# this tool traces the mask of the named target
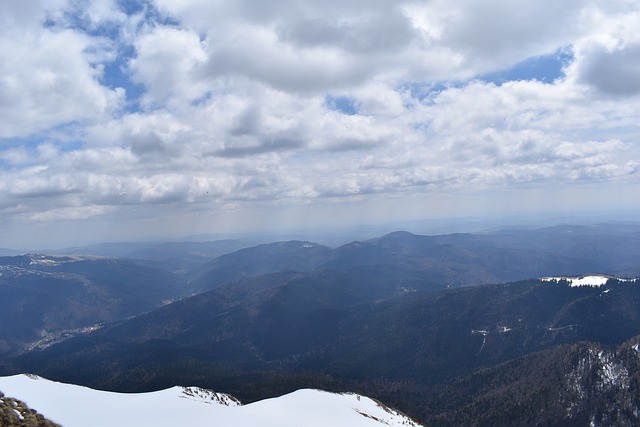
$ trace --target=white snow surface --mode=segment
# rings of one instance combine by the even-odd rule
[[[570,277],[545,277],[540,280],[547,281],[557,281],[566,280],[571,287],[588,286],[596,287],[603,286],[612,277],[603,275],[588,275],[590,276]]]
[[[230,396],[193,387],[175,387],[150,393],[120,393],[101,391],[75,385],[56,382],[32,375],[22,374],[0,378],[0,389],[6,396],[19,399],[49,419],[66,427],[81,426],[85,427],[102,426],[178,426],[182,425],[197,426],[261,427],[312,426],[420,426],[407,417],[368,398],[357,394],[337,394],[318,390],[304,389],[276,398],[268,399],[245,405],[237,405],[235,399]]]

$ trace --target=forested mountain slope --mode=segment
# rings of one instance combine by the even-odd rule
[[[640,354],[637,336],[618,346],[611,346],[590,342],[583,342],[562,345],[480,371],[434,388],[426,398],[425,412],[429,426],[474,425],[499,426],[534,426],[538,425],[561,426],[636,426],[640,424]]]
[[[620,276],[640,274],[640,228],[627,234],[617,233],[607,227],[570,227],[566,226],[532,231],[510,231],[480,234],[456,234],[432,236],[418,235],[406,232],[396,232],[374,239],[349,243],[333,249],[310,242],[302,241],[278,242],[256,246],[220,256],[191,271],[187,276],[191,293],[199,293],[236,280],[287,270],[306,272],[321,270],[360,271],[378,271],[390,276],[394,274],[400,279],[409,278],[418,284],[419,289],[438,289],[513,281],[552,275],[577,275],[597,272]]]
[[[51,378],[102,388],[126,391],[149,390],[187,383],[228,392],[248,401],[282,394],[305,386],[336,390],[353,390],[381,399],[412,415],[425,419],[430,415],[422,403],[433,388],[464,375],[558,345],[586,341],[617,345],[637,334],[640,328],[640,283],[610,279],[604,286],[570,286],[568,282],[532,280],[506,284],[469,287],[432,292],[407,292],[386,297],[369,295],[334,277],[290,273],[269,276],[269,281],[238,282],[243,291],[230,285],[175,303],[125,322],[15,359],[9,370],[35,372]]]
[[[66,330],[91,327],[97,324],[127,318],[156,308],[179,296],[182,290],[180,277],[163,270],[141,266],[130,261],[120,259],[84,256],[53,256],[27,255],[0,258],[0,321],[3,327],[0,331],[0,354],[24,350],[25,346],[40,340],[55,339],[56,335]]]

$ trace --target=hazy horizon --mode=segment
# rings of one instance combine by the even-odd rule
[[[288,234],[311,230],[341,230],[418,223],[412,232],[481,230],[533,224],[633,221],[640,207],[640,72],[640,4],[627,1],[493,1],[481,4],[467,0],[451,1],[253,2],[249,1],[87,0],[23,1],[11,0],[0,3],[0,248],[44,249],[113,241],[177,240],[196,235]]]
[[[640,221],[630,212],[606,212],[600,215],[571,213],[536,216],[501,217],[489,218],[467,217],[412,220],[338,226],[310,226],[306,228],[288,228],[278,229],[222,231],[215,233],[185,234],[171,234],[153,233],[146,235],[115,234],[101,238],[89,233],[84,238],[79,235],[73,235],[68,238],[61,234],[54,240],[40,240],[34,239],[28,244],[18,242],[15,246],[0,246],[0,255],[10,255],[20,253],[71,253],[70,250],[105,245],[149,245],[169,243],[206,242],[233,240],[242,241],[248,246],[280,241],[305,240],[332,247],[337,247],[357,240],[361,241],[380,237],[393,232],[404,231],[420,235],[441,235],[461,233],[479,234],[501,232],[511,230],[530,230],[561,226],[585,226],[589,227],[606,226],[640,226]]]

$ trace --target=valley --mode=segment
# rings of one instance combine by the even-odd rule
[[[173,262],[160,269],[167,252],[148,251],[148,260],[71,254],[6,256],[0,259],[0,285],[4,294],[2,320],[5,325],[0,363],[0,376],[30,372],[52,380],[116,392],[150,392],[187,384],[232,395],[247,404],[309,388],[371,396],[427,425],[507,425],[515,418],[518,425],[584,425],[588,422],[634,425],[637,420],[638,354],[636,350],[640,327],[640,226],[556,226],[548,229],[426,236],[397,231],[374,239],[352,242],[334,248],[303,240],[262,244],[236,249],[227,241],[220,245],[228,250],[185,270]],[[201,246],[196,257],[204,257]]]

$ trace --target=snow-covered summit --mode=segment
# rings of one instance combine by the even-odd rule
[[[0,388],[4,394],[21,400],[50,419],[67,427],[80,426],[174,426],[181,425],[204,426],[325,426],[395,426],[416,427],[420,425],[404,415],[369,398],[355,394],[339,394],[307,389],[300,390],[280,397],[243,405],[231,396],[195,387],[175,387],[151,393],[119,393],[100,391],[80,386],[55,382],[31,375],[17,375],[0,378]]]

